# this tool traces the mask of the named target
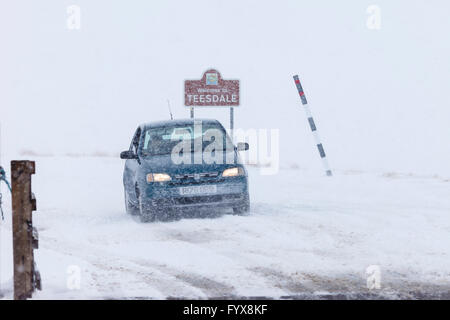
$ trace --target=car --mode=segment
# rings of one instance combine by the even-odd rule
[[[248,143],[239,143],[235,146],[224,128],[219,121],[212,119],[183,119],[154,122],[140,125],[136,130],[131,142],[129,149],[120,154],[121,159],[126,159],[123,176],[126,212],[132,215],[138,215],[143,222],[158,220],[171,212],[188,211],[192,212],[200,208],[209,208],[215,210],[219,208],[230,208],[234,214],[244,215],[250,211],[250,205],[248,181],[248,173],[240,158],[238,151],[244,151],[249,149]]]

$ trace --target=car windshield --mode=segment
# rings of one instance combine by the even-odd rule
[[[142,155],[146,156],[170,154],[173,152],[202,152],[209,151],[207,152],[233,150],[234,146],[227,134],[221,125],[214,123],[200,123],[191,124],[175,125],[149,128],[145,131],[142,149]]]

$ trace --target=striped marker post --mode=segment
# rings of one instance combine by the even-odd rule
[[[329,166],[324,149],[317,131],[317,128],[315,124],[311,113],[309,108],[308,103],[301,84],[298,75],[293,76],[293,77],[301,99],[311,129],[322,161],[327,176],[333,176]]]

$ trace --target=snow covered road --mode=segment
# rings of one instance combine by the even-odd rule
[[[34,223],[40,232],[40,248],[36,252],[36,260],[42,276],[43,290],[34,296],[41,299],[87,298],[153,298],[186,297],[197,298],[259,296],[275,297],[320,294],[380,294],[387,297],[407,296],[414,292],[450,292],[450,180],[444,177],[349,171],[337,171],[332,179],[300,168],[281,168],[277,175],[261,176],[257,168],[249,168],[252,208],[249,216],[235,216],[217,212],[204,219],[189,217],[154,223],[143,224],[124,213],[122,178],[123,163],[119,158],[97,157],[33,157],[36,162],[36,174],[33,178],[33,190],[36,194],[38,210],[34,215]],[[10,197],[6,196],[7,219],[1,226],[1,287],[7,299],[12,296],[12,271]],[[370,265],[380,266],[381,274],[381,289],[368,291],[366,269]]]

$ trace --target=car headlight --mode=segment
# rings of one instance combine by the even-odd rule
[[[161,182],[170,181],[171,179],[170,175],[163,173],[149,173],[151,174],[147,174],[147,181],[148,183],[155,182]]]
[[[242,167],[237,167],[233,168],[230,168],[223,171],[222,176],[224,177],[228,177],[241,176],[245,175],[244,171]]]

